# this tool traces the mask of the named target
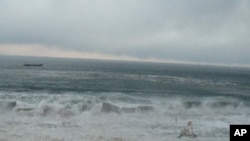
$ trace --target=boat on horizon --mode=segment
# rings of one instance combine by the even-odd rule
[[[29,63],[25,63],[24,66],[43,66],[43,64],[39,64]]]

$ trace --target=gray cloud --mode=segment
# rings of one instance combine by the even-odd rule
[[[0,5],[0,44],[39,44],[56,47],[62,49],[73,50],[85,52],[95,52],[107,54],[135,56],[135,57],[146,58],[172,59],[188,61],[196,61],[228,63],[250,63],[250,56],[246,54],[250,51],[250,43],[249,39],[250,35],[250,2],[246,0],[237,1],[233,0],[183,0],[179,1],[173,0],[125,0],[70,0],[39,0],[35,1],[29,0],[1,0]]]

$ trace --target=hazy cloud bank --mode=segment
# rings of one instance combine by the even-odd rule
[[[87,53],[91,58],[100,57],[96,54],[107,56],[119,57],[144,59],[149,58],[153,58],[160,60],[175,60],[201,62],[250,64],[250,46],[250,40],[250,2],[246,0],[237,1],[233,0],[182,0],[178,1],[174,0],[107,0],[73,0],[69,1],[65,0],[39,0],[35,1],[29,0],[2,0],[0,3],[0,34],[1,54],[6,54],[2,51],[6,49],[6,45],[12,46],[14,45],[19,48],[20,54],[28,54],[35,49],[34,45],[45,47],[48,51],[44,54],[47,56],[73,56],[78,57],[80,56],[71,52],[74,52],[82,54]],[[69,54],[60,54],[59,52],[52,54],[55,50],[67,53]],[[30,46],[26,49],[24,46]]]

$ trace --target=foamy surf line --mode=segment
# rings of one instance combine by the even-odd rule
[[[41,94],[11,93],[0,93],[0,110],[1,114],[0,121],[0,140],[15,140],[25,141],[29,140],[54,141],[78,141],[82,140],[91,141],[142,141],[189,140],[206,141],[210,140],[219,141],[229,140],[229,125],[234,123],[241,124],[250,123],[250,111],[248,106],[245,102],[238,99],[225,97],[212,97],[202,98],[194,97],[190,98],[184,97],[144,97],[128,95],[119,93],[83,94],[65,94],[61,95]],[[188,120],[193,120],[194,131],[197,135],[197,138],[182,137],[181,139],[177,138],[181,130]]]

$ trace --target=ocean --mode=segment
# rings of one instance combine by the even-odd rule
[[[169,63],[157,63],[114,61],[109,61],[76,59],[0,56],[0,141],[47,141],[229,141],[229,124],[250,124],[250,68],[217,66],[173,64]],[[186,125],[187,121],[192,121],[193,125],[193,130],[197,137],[195,138],[186,137],[178,138],[182,128]],[[42,67],[27,66],[23,66],[24,62],[39,63],[43,63]]]

